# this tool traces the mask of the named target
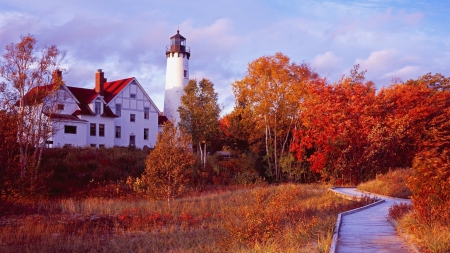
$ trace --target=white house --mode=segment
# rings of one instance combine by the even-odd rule
[[[177,109],[181,104],[180,99],[189,80],[189,70],[190,48],[186,46],[186,39],[178,33],[170,38],[170,45],[166,49],[167,63],[164,108],[166,113],[162,114],[140,84],[134,77],[108,82],[100,68],[95,74],[95,87],[91,89],[81,88],[63,85],[59,93],[64,98],[63,102],[59,103],[57,113],[52,115],[54,130],[54,135],[47,141],[48,147],[79,146],[104,147],[121,146],[154,147],[157,135],[162,128],[162,124],[169,120],[176,125],[180,119]],[[61,71],[54,72],[61,78]]]
[[[66,145],[77,146],[106,147],[119,146],[154,147],[160,124],[167,120],[161,113],[152,100],[139,83],[134,77],[108,82],[100,68],[95,74],[95,89],[90,89],[67,86],[63,86],[61,90],[65,95],[64,103],[58,104],[59,114],[53,116],[57,131],[48,142],[50,147],[62,147]]]

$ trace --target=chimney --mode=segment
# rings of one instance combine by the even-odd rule
[[[54,69],[53,76],[53,83],[57,83],[58,84],[62,82],[62,71],[58,69],[56,69],[55,71]]]
[[[98,69],[95,76],[95,90],[99,95],[103,96],[104,94],[104,84],[106,83],[106,79],[104,77],[104,72],[102,72],[102,69]]]

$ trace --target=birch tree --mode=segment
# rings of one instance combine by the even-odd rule
[[[206,78],[199,81],[191,79],[185,89],[185,93],[181,98],[181,105],[178,110],[180,117],[179,127],[191,135],[193,146],[198,145],[197,151],[201,154],[200,155],[203,166],[205,166],[206,158],[206,146],[219,135],[219,124],[220,108],[217,102],[218,98],[218,94],[214,90],[214,84]],[[202,140],[204,145],[202,150]]]
[[[15,124],[17,127],[17,140],[19,151],[19,164],[21,179],[28,178],[31,188],[38,175],[38,171],[41,159],[42,151],[47,141],[53,134],[55,130],[52,119],[53,115],[59,111],[58,105],[61,101],[60,93],[62,82],[61,75],[55,75],[55,71],[59,71],[61,62],[64,58],[65,52],[61,51],[54,45],[48,47],[46,46],[40,49],[36,45],[36,39],[31,35],[21,37],[20,43],[10,43],[5,47],[6,51],[2,56],[0,63],[1,100],[4,110],[11,114],[15,115]]]
[[[266,159],[268,166],[269,172],[273,175],[275,180],[281,180],[281,175],[280,158],[288,154],[290,142],[292,138],[292,130],[298,127],[298,117],[301,110],[302,100],[306,93],[305,85],[312,79],[317,78],[317,74],[312,71],[307,64],[299,64],[291,63],[289,58],[281,53],[277,53],[272,56],[264,56],[250,63],[248,67],[246,76],[241,80],[235,81],[232,85],[237,104],[238,105],[252,111],[252,115],[255,117],[256,123],[255,131],[259,131],[263,132],[264,136]]]

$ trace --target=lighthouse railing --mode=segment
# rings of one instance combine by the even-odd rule
[[[166,52],[186,52],[190,53],[190,47],[186,46],[178,45],[170,45],[166,46]]]

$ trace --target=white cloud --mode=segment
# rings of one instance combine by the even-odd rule
[[[389,68],[394,62],[397,55],[397,50],[393,49],[385,49],[381,50],[372,52],[368,58],[364,59],[359,58],[355,60],[355,64],[360,64],[360,69],[365,70],[367,70],[373,72],[379,72]]]
[[[311,64],[315,71],[320,73],[323,75],[327,75],[336,70],[340,68],[340,64],[343,58],[336,56],[333,52],[329,51],[327,53],[321,54],[316,55]]]
[[[394,71],[387,73],[381,78],[386,79],[388,79],[392,80],[394,78],[400,78],[405,81],[406,80],[411,78],[415,78],[420,75],[422,74],[424,74],[419,72],[420,68],[419,66],[407,66],[403,67]]]

